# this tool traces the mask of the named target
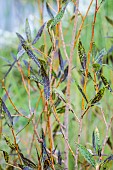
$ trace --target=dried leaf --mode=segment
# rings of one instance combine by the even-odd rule
[[[54,18],[51,23],[50,26],[51,30],[52,29],[59,23],[63,16],[66,8],[67,7],[67,3]]]
[[[113,20],[106,16],[105,15],[106,20],[113,26]]]
[[[30,160],[24,157],[25,156],[21,153],[19,153],[24,164],[25,165],[32,168],[36,168],[37,167],[35,163],[34,163]]]
[[[46,24],[46,21],[41,27],[38,32],[32,43],[32,45],[36,43],[39,39],[41,36],[43,31]]]
[[[113,92],[113,91],[110,86],[110,85],[105,77],[101,74],[102,75],[100,75],[103,83],[107,89],[111,92]]]
[[[104,95],[105,87],[101,88],[103,89],[100,89],[93,99],[91,101],[91,105],[93,105],[101,100]]]
[[[48,14],[49,14],[50,18],[54,18],[54,16],[47,2],[46,1],[46,6]]]
[[[89,164],[90,164],[95,168],[96,167],[96,163],[93,157],[89,151],[83,146],[81,144],[77,144],[78,147],[81,153]]]
[[[30,44],[32,40],[31,35],[31,31],[28,19],[26,19],[25,30],[26,35],[27,39],[27,40]]]
[[[2,107],[4,111],[6,114],[4,114],[6,121],[9,127],[12,127],[13,125],[13,119],[8,109],[2,99]]]
[[[83,97],[86,101],[88,104],[88,102],[87,98],[82,89],[76,81],[75,80],[76,86],[77,84],[78,89],[82,95]]]
[[[9,161],[9,154],[5,151],[3,151],[4,158],[7,164]]]
[[[82,40],[79,40],[78,47],[78,52],[81,65],[84,71],[86,69],[86,65],[87,59],[85,50],[81,41]]]

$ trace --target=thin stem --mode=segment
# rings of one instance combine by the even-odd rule
[[[68,132],[69,116],[69,110],[70,100],[70,96],[71,80],[71,74],[72,66],[72,62],[74,51],[74,44],[75,38],[77,27],[78,18],[78,14],[79,0],[77,0],[76,3],[76,9],[75,13],[74,26],[72,34],[72,40],[70,50],[69,66],[68,73],[68,80],[67,84],[66,97],[66,102],[67,100],[65,111],[64,118],[65,134],[65,141],[69,141],[68,140]],[[65,142],[65,156],[64,160],[65,164],[64,167],[65,165],[65,170],[68,170],[68,155],[69,151],[68,147],[67,142]]]

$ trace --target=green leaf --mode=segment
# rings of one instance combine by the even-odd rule
[[[88,163],[90,164],[95,168],[96,167],[96,163],[94,159],[93,158],[93,157],[89,151],[82,145],[81,144],[77,144],[78,147],[80,152]]]
[[[97,72],[101,69],[101,68],[100,64],[96,63],[95,63],[92,65],[96,73]]]
[[[78,52],[81,65],[84,71],[86,69],[86,65],[87,59],[85,50],[82,43],[80,39],[79,38],[78,48]]]
[[[27,39],[27,40],[30,44],[32,40],[31,35],[31,31],[30,26],[28,20],[29,19],[26,19],[25,30],[26,35]]]
[[[110,86],[110,85],[105,77],[101,74],[102,75],[100,75],[103,83],[107,89],[111,92],[113,92],[113,91]]]
[[[66,8],[67,7],[67,3],[54,18],[51,23],[50,26],[51,30],[52,29],[59,23],[63,16]]]
[[[86,101],[88,104],[88,102],[87,98],[82,89],[76,81],[75,80],[76,86],[77,84],[78,89],[82,95],[83,97]]]
[[[98,156],[101,156],[101,150],[100,137],[98,128],[96,128],[94,132],[95,136],[95,145]]]
[[[101,88],[103,89],[100,89],[93,99],[92,98],[90,102],[91,104],[92,105],[93,105],[101,100],[104,95],[105,87]]]

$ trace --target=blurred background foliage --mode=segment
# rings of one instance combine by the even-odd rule
[[[33,37],[42,24],[42,19],[41,21],[39,6],[42,2],[39,0],[1,0],[0,3],[0,81],[2,80],[4,75],[13,61],[12,55],[17,55],[18,44],[18,40],[15,32],[19,32],[24,36],[25,21],[28,17]],[[95,35],[94,37],[96,46],[100,50],[105,48],[107,53],[112,46],[112,49],[110,53],[104,57],[104,61],[108,63],[112,68],[112,70],[106,67],[102,68],[105,75],[111,84],[112,89],[113,87],[113,46],[113,26],[108,23],[105,17],[106,15],[113,20],[113,0],[105,0],[99,11],[97,15],[97,19],[95,27]],[[17,108],[25,115],[29,115],[28,101],[28,97],[22,83],[21,77],[19,72],[17,66],[15,66],[8,76],[6,80],[6,87],[9,91],[11,97]],[[81,142],[90,145],[92,136],[92,133],[96,126],[98,126],[100,133],[101,141],[103,140],[105,133],[105,125],[102,119],[100,110],[99,106],[94,108],[92,108],[87,117],[85,117],[83,124],[84,129],[83,129]],[[62,21],[63,25],[63,30],[65,37],[65,41],[67,45],[67,50],[69,55],[69,46],[71,41],[73,24],[73,20],[71,19],[73,15],[73,6],[71,2],[69,3]],[[80,36],[87,53],[89,48],[91,38],[92,20],[93,22],[94,6],[96,4],[93,4],[88,16],[85,21],[83,30]],[[73,108],[78,116],[81,109],[81,102],[82,97],[79,92],[74,83],[72,83],[71,94],[71,99]],[[101,106],[102,106],[106,116],[106,119],[109,120],[113,112],[113,105],[112,107],[113,97],[107,90],[104,97],[101,102]],[[73,149],[75,148],[74,143],[77,136],[78,127],[75,122],[73,115],[70,115],[70,120],[73,120],[69,127],[69,142]],[[73,66],[77,67],[72,71],[72,75],[74,79],[78,80],[79,83],[81,83],[80,76],[77,71],[80,66],[79,60],[77,57],[76,48],[75,53],[73,61]],[[33,133],[33,129],[26,128],[26,137],[23,136],[24,132],[21,133],[21,139],[23,151],[27,144],[31,142],[31,135],[29,132]],[[39,94],[31,90],[31,102],[32,110],[35,109]],[[80,2],[80,13],[84,16],[90,1],[82,0]],[[89,99],[94,95],[95,91],[92,87],[92,82],[88,82],[87,94]],[[15,120],[15,129],[21,128],[25,122],[23,118],[20,118],[20,120]],[[50,19],[46,9],[45,1],[43,1],[44,10],[43,13],[43,22]],[[53,12],[55,16],[54,9],[57,13],[57,8],[56,1],[48,0],[47,2],[54,8]],[[59,148],[63,151],[63,142],[62,137],[60,137],[62,142],[58,143],[59,139],[56,136],[55,141]],[[51,43],[48,37],[47,29],[45,30],[47,46],[46,48],[49,49]],[[38,49],[44,42],[44,33],[36,46]],[[43,108],[41,100],[37,111],[37,116],[41,112]],[[9,110],[14,114],[14,110],[8,100],[6,100]],[[70,160],[70,169],[73,169],[73,160],[71,154],[69,158]],[[27,71],[21,59],[21,64],[27,78]],[[5,95],[0,83],[0,97]],[[110,148],[107,145],[105,152],[107,155],[111,152]],[[111,139],[113,142],[113,127],[111,127]],[[78,29],[81,23],[81,18],[79,15]],[[8,128],[3,129],[7,134]],[[33,88],[37,88],[35,84],[32,84]],[[64,84],[59,88],[63,89]],[[26,153],[29,153],[28,149]],[[32,159],[35,159],[34,155]],[[25,54],[24,58],[27,57]],[[62,57],[65,59],[65,56]]]

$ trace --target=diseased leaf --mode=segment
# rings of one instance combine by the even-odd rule
[[[96,147],[95,138],[95,132],[93,130],[92,139],[92,143],[94,151],[96,151]]]
[[[29,68],[29,63],[25,60],[23,60],[24,63],[27,69]],[[34,73],[33,69],[30,65],[30,72]]]
[[[107,89],[111,92],[113,92],[113,91],[110,86],[110,85],[105,77],[101,74],[102,75],[100,75],[103,83]]]
[[[9,147],[13,150],[15,150],[15,145],[11,142],[9,137],[5,135],[3,135],[4,139]]]
[[[21,45],[26,44],[26,42],[24,38],[18,33],[16,33],[21,43]]]
[[[22,45],[29,57],[37,64],[39,68],[41,67],[40,62],[33,52],[32,53],[32,49],[31,51],[30,48],[26,45],[24,44]]]
[[[43,85],[43,80],[38,78],[34,75],[30,75],[30,77],[27,77],[32,81],[36,81],[34,82],[39,83]]]
[[[32,45],[36,43],[39,39],[41,36],[43,31],[46,24],[46,21],[41,27],[38,32],[32,43]]]
[[[93,99],[91,101],[91,105],[93,105],[101,100],[104,95],[105,87],[101,88],[103,89],[100,89]]]
[[[17,60],[19,60],[21,56],[23,56],[25,54],[25,50],[23,49],[21,49],[17,54]]]
[[[86,65],[87,59],[85,50],[82,43],[80,39],[79,38],[78,48],[78,52],[81,65],[84,71],[86,69]]]
[[[96,167],[96,163],[93,157],[89,151],[83,146],[81,144],[77,144],[78,147],[80,152],[84,157],[89,164],[90,164],[95,168]]]
[[[106,20],[113,26],[113,20],[111,19],[107,16],[105,16]]]
[[[29,44],[32,40],[31,35],[31,31],[28,19],[27,17],[25,27],[25,31],[28,43],[29,41]]]
[[[104,170],[112,169],[113,162],[112,164],[113,159],[113,155],[111,155],[105,159],[101,164],[101,166],[103,169]]]
[[[94,134],[95,132],[95,143],[96,149],[98,156],[102,157],[101,156],[101,150],[100,137],[98,128],[96,128]]]
[[[58,54],[60,67],[63,72],[64,70],[64,64],[63,60],[60,49],[58,49]]]
[[[50,96],[50,84],[48,75],[47,75],[45,70],[42,64],[41,66],[41,72],[42,80],[44,85],[44,89],[45,99],[48,100]]]
[[[25,156],[21,153],[19,153],[24,164],[25,165],[32,168],[36,168],[37,167],[35,163],[28,159],[24,157]]]
[[[14,61],[11,65],[7,72],[6,73],[4,77],[4,81],[5,80],[7,76],[10,72],[14,66],[17,61],[18,60],[14,60]]]
[[[61,98],[59,96],[58,98],[54,104],[56,108],[60,103],[61,101]],[[67,87],[65,87],[62,91],[63,94],[65,94]]]
[[[9,154],[5,151],[3,151],[4,158],[7,164],[9,161]]]
[[[87,98],[82,89],[76,81],[75,80],[76,86],[77,84],[78,89],[87,103],[88,103],[88,102]]]
[[[62,157],[60,151],[58,151],[58,164],[61,165],[62,165]]]
[[[66,8],[67,7],[67,3],[54,18],[51,23],[50,26],[51,30],[52,29],[59,23],[63,16]]]
[[[105,49],[106,48],[103,49],[99,52],[95,58],[95,63],[97,63],[101,65],[102,65],[102,60],[103,58],[107,53]]]
[[[6,114],[4,114],[6,121],[9,127],[12,127],[13,125],[13,119],[8,109],[2,99],[2,105],[3,109]]]
[[[64,70],[64,74],[61,76],[60,80],[61,82],[65,81],[66,77],[67,79],[68,73],[68,65]]]
[[[81,74],[82,72],[82,74],[85,78],[85,74],[84,70],[81,69],[77,71]],[[93,80],[93,79],[90,72],[89,71],[87,76],[88,78]]]
[[[46,6],[48,14],[49,14],[50,18],[54,18],[54,16],[47,2],[46,1]]]

